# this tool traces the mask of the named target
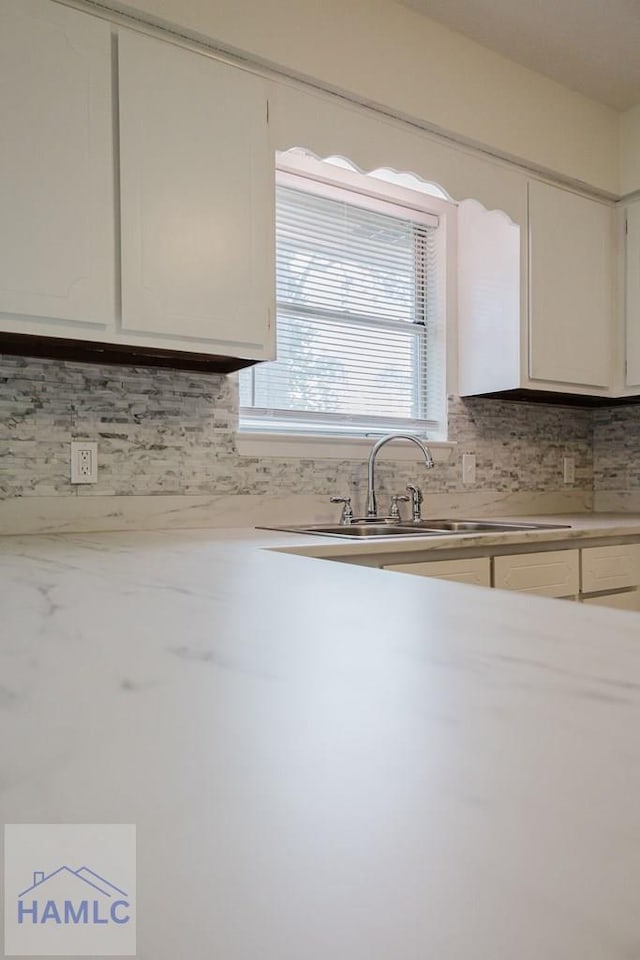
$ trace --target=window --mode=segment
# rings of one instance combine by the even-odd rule
[[[349,186],[335,184],[336,170],[321,179],[280,171],[276,191],[276,282],[278,359],[243,370],[240,376],[240,430],[286,434],[364,436],[402,430],[425,436],[441,436],[444,389],[444,348],[442,332],[442,233],[432,198],[375,184],[360,174],[350,175]],[[416,204],[407,207],[405,194]]]

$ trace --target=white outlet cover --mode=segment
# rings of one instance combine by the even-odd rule
[[[90,484],[97,483],[98,475],[98,447],[97,442],[89,441],[71,441],[71,484]]]
[[[565,484],[571,484],[575,483],[575,457],[568,456],[563,458],[563,478]]]
[[[464,484],[474,484],[476,481],[476,458],[474,454],[463,454],[462,461],[462,479]]]

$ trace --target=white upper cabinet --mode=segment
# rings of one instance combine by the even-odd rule
[[[606,388],[612,383],[613,306],[614,278],[613,215],[611,206],[533,180],[529,185],[529,322],[530,342],[529,375],[532,380],[572,386]]]
[[[39,333],[85,337],[85,330],[113,323],[115,297],[113,124],[111,90],[111,31],[110,24],[48,0],[0,0],[0,322],[3,330],[29,333],[37,321]]]
[[[458,325],[459,347],[459,390],[463,396],[518,388],[520,384],[521,352],[520,306],[521,296],[521,230],[504,212],[487,210],[475,200],[463,200],[458,207]]]
[[[625,293],[626,341],[626,387],[631,388],[640,388],[640,203],[635,203],[626,209],[626,264],[625,279],[626,289]]]
[[[528,201],[527,232],[496,211],[488,211],[469,200],[460,204],[458,229],[459,257],[459,392],[464,395],[529,391],[607,397],[617,395],[620,378],[614,362],[618,326],[615,308],[615,255],[613,206],[535,180],[526,185]],[[637,345],[638,373],[640,377],[640,332]]]
[[[119,120],[120,124],[122,264],[122,330],[149,337],[179,338],[193,350],[259,359],[274,356],[273,305],[274,271],[274,156],[269,143],[266,86],[261,78],[171,44],[127,31],[119,32]]]
[[[117,31],[111,23],[49,0],[0,0],[0,334],[38,336],[38,350],[45,351],[43,338],[76,341],[75,349],[89,350],[92,343],[112,346],[121,358],[185,353],[198,354],[205,362],[229,358],[225,370],[274,355],[274,154],[269,141],[266,81],[204,55],[127,30]]]

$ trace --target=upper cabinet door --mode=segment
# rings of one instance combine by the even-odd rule
[[[52,332],[60,333],[59,321],[71,321],[81,337],[81,325],[112,324],[114,317],[114,176],[110,24],[48,0],[0,0],[0,315],[4,315],[3,326],[20,331],[33,317],[51,321]]]
[[[191,339],[194,349],[219,350],[227,354],[262,359],[273,354],[274,242],[274,156],[269,147],[266,87],[264,81],[244,71],[167,43],[122,30],[119,41],[123,329],[136,332]]]
[[[626,286],[625,307],[626,333],[626,387],[640,387],[640,203],[635,203],[626,209],[626,223],[627,227],[626,246],[625,282]]]
[[[610,385],[612,370],[611,342],[614,318],[613,301],[613,213],[609,206],[533,180],[529,185],[529,291],[530,379],[563,384],[606,388]]]

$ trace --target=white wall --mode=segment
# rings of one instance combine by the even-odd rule
[[[392,0],[130,0],[125,8],[143,13],[145,17],[177,25],[184,30],[338,88],[515,157],[611,192],[618,193],[618,113],[513,63]],[[117,0],[102,0],[114,8],[124,8]]]
[[[640,104],[622,114],[620,118],[620,193],[624,195],[635,191],[640,190]]]

